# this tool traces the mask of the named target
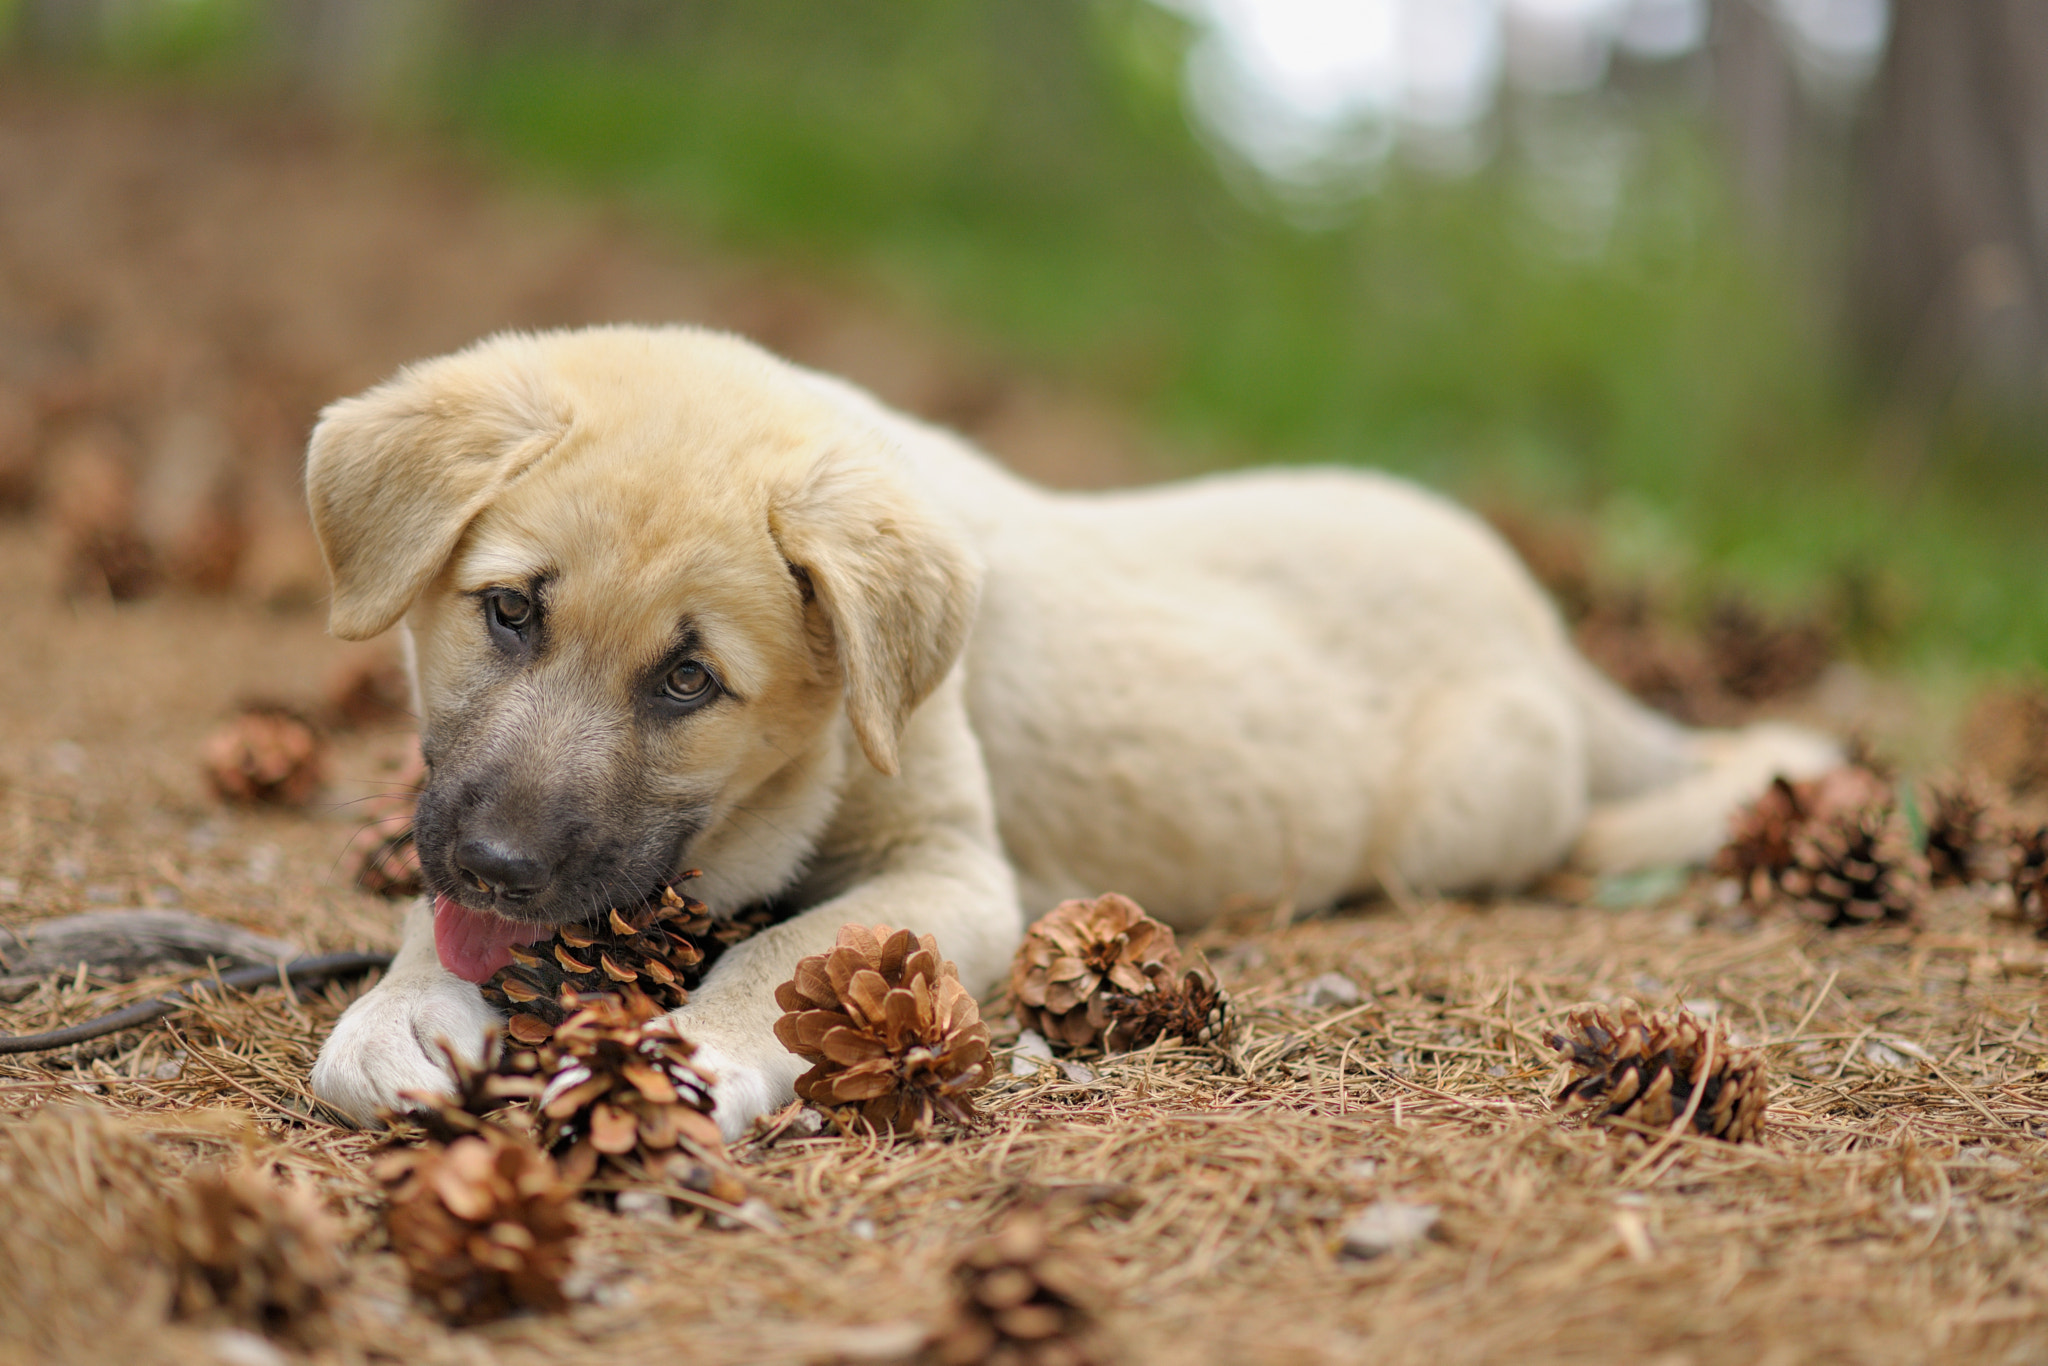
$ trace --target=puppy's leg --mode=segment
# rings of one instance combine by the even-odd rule
[[[775,988],[792,977],[799,958],[829,951],[841,926],[885,924],[935,936],[943,956],[954,962],[969,989],[981,993],[1002,977],[1020,934],[1020,918],[1008,866],[991,851],[933,841],[910,855],[909,866],[871,878],[850,891],[729,949],[691,1001],[673,1014],[679,1031],[700,1047],[696,1060],[716,1075],[714,1116],[729,1140],[743,1134],[753,1119],[790,1101],[794,1082],[807,1065],[776,1040],[772,1029],[782,1010],[774,1001]]]
[[[835,891],[809,910],[729,949],[688,1003],[673,1015],[680,1033],[699,1046],[698,1061],[717,1075],[715,1117],[729,1138],[743,1134],[753,1119],[787,1102],[805,1065],[774,1037],[776,987],[792,977],[799,958],[830,950],[842,925],[886,925],[935,936],[942,956],[954,962],[967,989],[982,994],[1003,978],[1023,929],[1014,878],[1001,846],[979,745],[969,728],[957,678],[921,707],[906,730],[901,774],[891,779],[863,769],[843,793],[836,826],[813,863]]]
[[[1696,733],[1687,737],[1694,770],[1675,781],[1619,800],[1596,804],[1572,855],[1576,865],[1595,872],[1614,873],[1709,861],[1725,840],[1731,816],[1745,803],[1757,798],[1777,775],[1792,780],[1811,778],[1843,761],[1842,750],[1833,740],[1796,726],[1762,722],[1737,731]]]
[[[1445,692],[1418,714],[1411,727],[1401,772],[1371,846],[1371,866],[1365,870],[1375,881],[1393,875],[1411,888],[1450,891],[1510,888],[1528,882],[1564,858],[1587,810],[1587,767],[1581,726],[1569,695],[1543,676],[1531,674],[1467,682]]]
[[[406,1108],[404,1092],[446,1093],[451,1082],[437,1042],[445,1039],[465,1060],[480,1061],[486,1035],[503,1023],[474,986],[443,968],[435,948],[431,902],[423,896],[408,910],[403,941],[385,978],[345,1011],[318,1054],[310,1078],[315,1097],[360,1125],[376,1124],[380,1112]]]

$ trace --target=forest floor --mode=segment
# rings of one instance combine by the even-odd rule
[[[1238,899],[1200,941],[1240,1008],[1241,1030],[1227,1050],[1165,1046],[1071,1071],[1013,1063],[1014,1026],[997,1000],[998,1075],[973,1131],[893,1144],[827,1136],[740,1145],[740,1171],[767,1214],[736,1225],[710,1214],[586,1210],[567,1311],[449,1329],[408,1295],[366,1168],[378,1138],[332,1125],[309,1104],[304,1073],[328,1026],[362,985],[217,999],[160,1024],[61,1053],[0,1061],[0,1360],[593,1362],[659,1354],[706,1362],[906,1361],[948,1304],[952,1259],[1013,1209],[1044,1210],[1055,1258],[1084,1282],[1112,1361],[1817,1363],[2034,1362],[2048,1355],[2048,1037],[2039,1019],[2048,946],[2011,920],[1994,888],[1924,893],[1914,924],[1831,932],[1705,876],[1594,885],[1559,880],[1531,899],[1385,901],[1305,920],[1281,902]],[[393,784],[411,739],[403,718],[332,730],[326,788],[303,810],[223,805],[198,764],[204,739],[246,699],[274,699],[320,715],[337,682],[390,651],[329,640],[294,484],[297,447],[318,404],[497,327],[688,317],[734,327],[969,431],[1027,472],[1061,485],[1121,484],[1163,467],[1115,416],[1013,374],[930,328],[762,268],[688,253],[599,211],[495,190],[458,166],[279,115],[29,89],[1,92],[0,354],[0,575],[12,592],[0,672],[0,926],[113,907],[180,907],[319,950],[393,945],[394,905],[355,889],[343,854],[367,801]],[[307,1182],[340,1221],[347,1276],[321,1326],[300,1340],[173,1318],[152,1205],[200,1167],[259,1164]],[[1564,1072],[1544,1040],[1574,1004],[1628,999],[1717,1019],[1768,1060],[1772,1091],[1761,1142],[1633,1138],[1561,1122],[1551,1103]],[[1932,766],[1951,743],[1883,685],[1835,674],[1801,707],[1874,730]],[[0,1032],[48,1029],[162,988],[79,973],[56,975],[0,1009]],[[1428,1232],[1374,1257],[1343,1234],[1364,1212],[1429,1207]]]

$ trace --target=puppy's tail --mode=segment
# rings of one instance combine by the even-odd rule
[[[1841,746],[1826,736],[1791,724],[1763,723],[1728,731],[1694,731],[1647,710],[1583,661],[1574,657],[1575,681],[1586,725],[1592,808],[1573,855],[1573,864],[1593,872],[1616,873],[1708,861],[1724,841],[1731,816],[1781,775],[1794,780],[1816,775],[1843,762]]]

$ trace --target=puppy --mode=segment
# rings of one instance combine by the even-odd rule
[[[1836,762],[1832,743],[1787,727],[1695,734],[1639,708],[1576,656],[1540,588],[1482,522],[1419,488],[1382,475],[1333,471],[1234,474],[1108,495],[1053,495],[1017,479],[957,439],[731,337],[685,328],[621,328],[493,338],[327,408],[309,444],[308,499],[332,580],[331,630],[352,640],[402,628],[430,774],[418,806],[417,845],[428,893],[410,912],[392,971],[340,1019],[313,1068],[315,1094],[365,1123],[409,1092],[446,1089],[436,1041],[476,1054],[495,1018],[476,988],[521,944],[640,897],[685,866],[705,870],[698,892],[716,909],[773,903],[788,917],[729,951],[676,1019],[717,1078],[717,1118],[730,1136],[790,1097],[801,1064],[773,1039],[773,988],[852,921],[931,932],[977,992],[998,982],[1030,914],[1066,897],[1119,889],[1177,927],[1196,926],[1233,893],[1288,895],[1305,910],[1381,888],[1454,891],[1512,888],[1573,857],[1595,871],[1684,862],[1710,854],[1732,809],[1780,773],[1802,777]]]

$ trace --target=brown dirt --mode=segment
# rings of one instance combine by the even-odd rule
[[[381,379],[406,362],[459,347],[491,332],[621,321],[689,321],[743,332],[798,361],[852,377],[905,408],[967,430],[1029,474],[1066,487],[1127,483],[1153,468],[1127,426],[1107,413],[1001,368],[989,355],[856,298],[716,253],[689,252],[608,212],[488,188],[474,172],[420,150],[341,131],[299,113],[59,93],[11,72],[0,94],[0,183],[18,189],[0,198],[0,508],[38,506],[98,550],[73,557],[122,562],[67,565],[71,586],[133,597],[162,582],[300,603],[319,594],[318,573],[298,508],[297,472],[304,436],[321,404]]]
[[[163,1190],[201,1166],[248,1159],[309,1179],[341,1216],[350,1275],[326,1331],[275,1352],[332,1362],[899,1361],[944,1310],[947,1263],[1010,1207],[1044,1206],[1057,1254],[1082,1271],[1123,1361],[1210,1362],[2020,1362],[2048,1355],[2048,1038],[2038,1021],[2048,946],[1999,917],[1996,895],[1963,889],[1929,901],[1919,928],[1827,932],[1772,911],[1754,915],[1699,883],[1591,888],[1620,903],[1397,904],[1291,925],[1280,908],[1241,907],[1204,941],[1247,1023],[1230,1057],[1163,1048],[1069,1075],[1011,1076],[1004,1051],[981,1131],[920,1144],[816,1138],[743,1149],[744,1172],[778,1230],[588,1210],[569,1312],[456,1332],[423,1315],[377,1234],[368,1136],[327,1126],[306,1104],[305,1066],[350,991],[242,996],[70,1053],[0,1064],[0,1361],[253,1361],[262,1345],[168,1320],[168,1275],[143,1230]],[[582,210],[495,195],[461,171],[301,125],[182,107],[1,95],[0,396],[26,408],[38,490],[78,432],[111,431],[133,467],[190,406],[228,432],[247,406],[276,405],[230,444],[245,484],[279,476],[314,404],[491,327],[617,316],[782,317],[761,300],[801,299],[784,347],[876,383],[942,412],[953,353],[893,319],[671,248]],[[338,735],[321,800],[298,814],[222,806],[197,762],[204,737],[247,696],[312,706],[351,658],[298,597],[240,566],[226,594],[173,590],[118,604],[74,578],[66,528],[44,515],[0,525],[0,577],[12,591],[0,683],[0,925],[109,905],[170,902],[322,949],[392,943],[391,907],[349,887],[338,862],[361,802],[399,771],[403,725]],[[1769,1058],[1776,1085],[1761,1145],[1631,1139],[1561,1126],[1547,1105],[1562,1074],[1541,1040],[1574,1003],[1619,998],[1710,1007]],[[87,1018],[153,988],[63,976],[0,1011],[5,1033]],[[1344,1222],[1381,1198],[1441,1207],[1434,1231],[1407,1251],[1354,1261],[1338,1250]],[[1042,431],[1116,428],[1006,378],[990,411],[1072,413]],[[1303,1004],[1302,985],[1336,971],[1362,990],[1358,1004]]]

